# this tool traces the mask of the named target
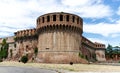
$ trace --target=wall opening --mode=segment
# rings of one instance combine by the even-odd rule
[[[50,20],[50,16],[47,16],[47,22],[51,21]]]
[[[77,18],[77,24],[79,24],[79,18]]]
[[[73,22],[75,22],[75,16],[73,16],[72,19]]]
[[[44,24],[44,17],[42,17],[42,21]]]
[[[28,48],[28,45],[26,45],[26,48]]]
[[[60,15],[60,21],[63,21],[63,15]]]
[[[56,15],[53,15],[53,21],[56,21]]]
[[[49,48],[46,48],[47,51]]]
[[[66,16],[66,21],[69,21],[69,15]]]

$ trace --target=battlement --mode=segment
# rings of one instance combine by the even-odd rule
[[[29,60],[35,59],[36,63],[37,62],[48,63],[71,63],[69,62],[78,63],[87,63],[87,61],[85,60],[95,60],[95,57],[97,57],[97,60],[100,61],[105,61],[105,50],[103,50],[105,47],[105,45],[100,43],[94,43],[89,40],[83,36],[82,37],[83,29],[83,19],[79,16],[74,14],[62,12],[55,12],[46,14],[43,15],[38,17],[36,21],[37,24],[36,28],[32,29],[21,30],[14,33],[15,35],[14,37],[10,38],[8,38],[7,42],[12,41],[14,42],[11,44],[11,48],[8,49],[15,49],[16,53],[14,53],[14,58],[18,60],[19,59],[24,55],[28,55]],[[34,49],[38,48],[38,53],[35,57],[34,53]],[[85,59],[82,59],[82,55]],[[1,39],[0,39],[1,42],[3,40]],[[38,59],[37,61],[35,58],[36,58]]]
[[[100,43],[96,42],[93,44],[95,44],[95,48],[98,49],[98,48],[101,49],[105,49],[105,44]]]
[[[36,29],[26,29],[28,30],[23,30],[15,32],[15,36],[18,37],[28,36],[32,36],[36,34]]]
[[[57,27],[61,26],[65,26],[69,27],[70,26],[71,27],[80,28],[82,32],[83,26],[83,22],[82,18],[76,15],[68,13],[60,12],[54,12],[56,13],[51,13],[45,14],[37,18],[37,29],[39,29],[43,27],[50,27],[59,26]]]

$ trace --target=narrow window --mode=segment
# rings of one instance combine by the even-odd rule
[[[40,20],[39,18],[39,22],[40,24]]]
[[[69,15],[66,16],[66,21],[69,21]]]
[[[49,48],[46,48],[47,51]]]
[[[75,17],[73,15],[72,19],[74,23],[75,20]]]
[[[60,15],[60,21],[63,21],[63,15]]]
[[[53,15],[53,21],[56,21],[56,15]]]
[[[47,22],[51,21],[50,20],[50,16],[47,16]]]
[[[77,24],[79,24],[79,18],[77,18]]]
[[[28,48],[28,45],[26,45],[26,48]]]
[[[42,17],[42,21],[44,24],[44,17]]]

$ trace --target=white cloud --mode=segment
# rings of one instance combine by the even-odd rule
[[[0,27],[6,26],[9,27],[15,28],[15,30],[16,30],[29,28],[31,27],[35,27],[36,25],[36,18],[42,14],[44,13],[64,11],[67,12],[75,13],[75,12],[79,14],[80,16],[88,18],[102,18],[108,16],[112,15],[111,14],[111,8],[108,6],[104,5],[102,0],[75,0],[77,1],[71,0],[61,0],[61,2],[57,0],[46,0],[48,1],[44,0],[0,0]],[[8,30],[12,33],[15,31],[13,30],[11,30],[9,29],[11,28],[4,28],[6,29],[4,30]],[[1,29],[0,30],[1,31],[3,31],[4,29]]]
[[[62,4],[70,6],[78,6],[87,5],[85,4],[91,2],[88,0],[75,0],[77,1],[73,0],[62,0],[62,2],[61,0]]]
[[[85,33],[86,32],[91,33],[100,34],[107,37],[109,36],[114,37],[116,36],[116,34],[120,33],[120,20],[117,20],[119,21],[115,21],[117,22],[113,24],[105,23],[91,24],[87,24],[85,23],[83,27],[85,28],[83,29]],[[118,35],[117,34],[117,36],[118,36]]]
[[[120,37],[120,33],[114,33],[116,34],[112,34],[111,37],[113,38]]]
[[[0,32],[0,36],[2,37],[6,37],[11,35],[10,34],[6,32]]]
[[[86,6],[82,8],[79,9],[79,11],[82,17],[91,18],[100,18],[107,17],[112,15],[111,12],[113,11],[110,11],[110,7],[108,6],[103,5],[99,4],[101,5],[93,5],[89,7],[90,6],[86,7]]]
[[[119,16],[120,14],[120,8],[119,6],[117,13]]]
[[[112,14],[112,9],[110,8],[111,7],[103,4],[103,0],[75,0],[77,1],[73,0],[62,0],[62,4],[66,6],[69,6],[70,10],[68,11],[73,12],[75,11],[80,14],[80,16],[88,18],[101,18],[109,16],[113,15]]]
[[[87,38],[93,42],[98,42],[99,43],[106,44],[107,46],[108,42],[108,41],[96,38]]]
[[[88,6],[94,4],[98,4],[102,2],[102,0],[61,0],[62,4],[69,6],[76,6],[74,7],[79,6]]]

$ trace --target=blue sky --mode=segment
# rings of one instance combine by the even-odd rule
[[[84,22],[83,27],[84,32],[83,35],[89,39],[94,42],[96,41],[97,42],[103,43],[107,45],[108,44],[112,44],[110,45],[116,46],[116,45],[120,46],[120,0],[0,0],[0,38],[4,37],[13,36],[16,31],[25,29],[34,28],[36,27],[36,19],[37,17],[46,13],[55,12],[67,12],[71,13],[76,14],[83,18]]]

